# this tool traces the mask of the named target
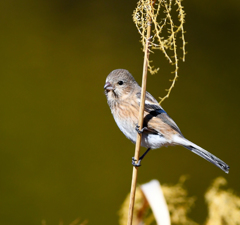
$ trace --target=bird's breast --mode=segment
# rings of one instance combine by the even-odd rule
[[[135,143],[136,141],[137,133],[135,129],[135,128],[138,123],[138,118],[137,120],[138,114],[138,109],[134,105],[130,103],[121,103],[123,104],[119,104],[115,107],[111,109],[115,120],[119,128],[124,134],[125,136],[133,142]]]

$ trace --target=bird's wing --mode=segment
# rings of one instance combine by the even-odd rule
[[[154,133],[159,133],[161,126],[164,126],[169,125],[172,129],[176,131],[183,136],[178,126],[164,110],[159,104],[157,101],[150,93],[146,92],[145,103],[145,109],[144,107],[145,114],[143,126],[149,128],[150,131],[154,131]],[[135,95],[137,95],[137,99],[139,106],[140,104],[141,93],[139,92]]]

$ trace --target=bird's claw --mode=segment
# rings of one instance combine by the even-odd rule
[[[139,133],[137,134],[142,134],[144,130],[148,129],[145,127],[144,127],[140,130],[139,128],[141,127],[138,125],[136,125],[135,130]]]
[[[136,163],[135,162],[137,161],[133,156],[132,158],[132,165],[136,167],[140,167],[141,165],[141,159],[137,160],[139,161]]]

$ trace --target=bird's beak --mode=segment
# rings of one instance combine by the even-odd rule
[[[110,82],[106,82],[105,86],[104,84],[104,89],[110,91],[110,90],[114,90],[114,89]]]

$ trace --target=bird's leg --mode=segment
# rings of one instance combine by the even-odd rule
[[[141,162],[142,160],[145,156],[151,149],[152,148],[148,148],[141,157],[140,157],[137,163],[134,163],[137,161],[133,156],[132,159],[132,165],[136,167],[137,167],[141,166]]]
[[[141,126],[136,125],[135,130],[140,134],[144,132],[144,130],[148,130],[148,128],[147,127],[143,127],[140,131],[139,127]]]

